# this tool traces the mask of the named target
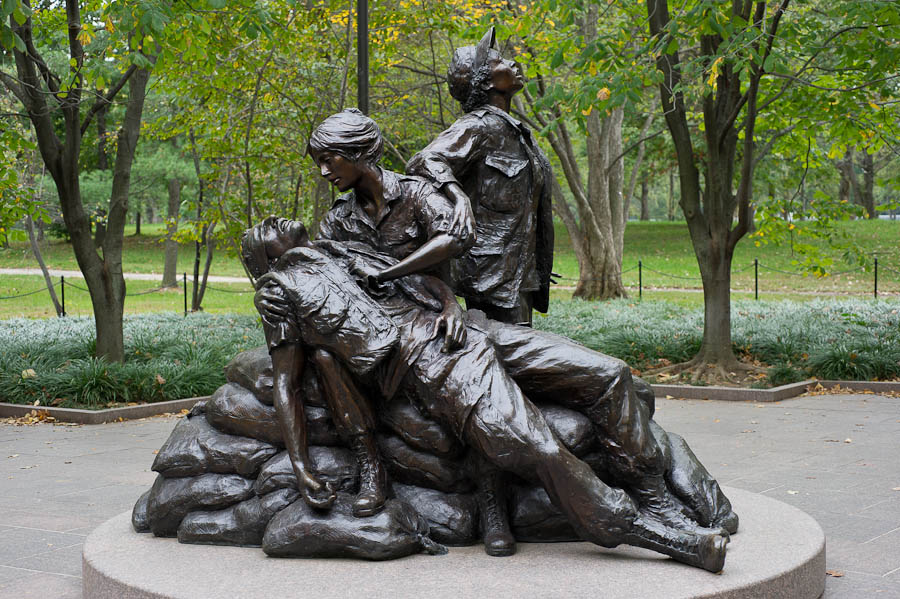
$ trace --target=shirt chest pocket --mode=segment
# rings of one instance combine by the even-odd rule
[[[530,179],[527,159],[503,154],[490,154],[484,160],[485,167],[482,172],[480,202],[483,207],[498,212],[512,212],[525,209],[528,205]]]
[[[401,222],[396,223],[392,223],[391,226],[384,227],[380,232],[382,238],[385,245],[391,248],[404,247],[409,244],[420,240],[424,243],[423,235],[417,222]],[[389,252],[393,253],[390,249]]]

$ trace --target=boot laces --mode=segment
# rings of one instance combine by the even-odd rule
[[[375,482],[376,475],[374,465],[370,457],[364,442],[360,441],[355,444],[355,451],[360,470],[360,484],[364,487],[371,487],[375,486]]]
[[[489,488],[485,488],[483,491],[487,523],[488,527],[495,530],[505,528],[505,523],[501,517],[499,510],[499,506],[493,489]]]

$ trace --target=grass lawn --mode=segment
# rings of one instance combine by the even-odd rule
[[[623,279],[625,286],[638,287],[637,263],[643,261],[643,287],[678,288],[702,288],[697,263],[684,222],[632,222],[626,226],[623,263]],[[873,273],[861,271],[835,276],[835,273],[857,268],[845,263],[840,256],[833,256],[832,276],[821,278],[799,274],[791,275],[775,272],[767,269],[795,272],[800,271],[791,261],[798,259],[788,246],[766,245],[757,247],[745,237],[737,246],[733,263],[732,290],[754,291],[753,259],[759,259],[759,290],[771,299],[773,294],[788,295],[795,291],[864,294],[873,292]],[[865,253],[877,255],[879,262],[879,292],[900,293],[900,221],[879,220],[875,221],[847,221],[839,224],[841,230],[851,237]],[[557,238],[554,269],[566,278],[561,284],[574,284],[578,275],[577,262],[565,228],[557,223],[556,234]]]
[[[142,224],[142,235],[134,236],[134,225],[126,225],[123,252],[123,264],[126,272],[141,273],[158,273],[162,276],[164,257],[165,226],[159,222],[154,224]],[[73,250],[70,243],[48,236],[42,244],[42,255],[49,269],[78,270]],[[0,249],[0,268],[37,268],[38,266],[27,242],[10,243],[10,249]],[[219,251],[214,259],[212,273],[217,275],[243,277],[245,274],[237,258],[227,256],[224,251]],[[176,272],[189,274],[193,272],[194,249],[193,243],[180,245]],[[205,250],[201,259],[205,261]],[[0,290],[4,286],[0,282]]]
[[[0,319],[20,317],[43,318],[56,316],[41,276],[0,275],[0,297],[16,295],[36,290],[43,290],[32,295],[9,300],[0,300]],[[160,290],[158,281],[127,280],[126,284],[127,294],[125,305],[126,314],[166,312],[184,312],[184,296],[180,281],[177,288]],[[225,283],[215,283],[208,287],[203,302],[204,311],[213,314],[234,314],[257,315],[252,300],[252,289],[248,282],[239,284]],[[65,305],[67,316],[89,316],[93,314],[89,295],[83,279],[66,279],[66,292]],[[190,277],[188,283],[188,306],[192,287]],[[57,284],[56,291],[59,298],[59,288]]]
[[[633,300],[638,297],[638,260],[643,260],[643,299],[671,301],[684,306],[702,305],[702,294],[695,291],[701,288],[698,269],[684,222],[628,222],[625,235],[624,280]],[[821,278],[776,272],[767,269],[796,272],[790,248],[772,245],[757,246],[745,239],[738,245],[735,256],[732,287],[734,300],[753,298],[753,258],[760,259],[759,286],[761,299],[806,301],[817,297],[817,293],[847,294],[870,298],[873,290],[873,272],[860,271]],[[887,295],[900,293],[900,221],[845,221],[839,225],[866,252],[879,257],[879,293]],[[133,229],[126,229],[124,263],[125,272],[162,274],[164,226],[160,224],[142,225],[142,236],[133,236]],[[233,291],[248,290],[249,284],[217,284],[208,291],[203,303],[205,312],[252,314],[253,308],[248,294],[228,293],[217,289]],[[184,310],[180,288],[176,291],[165,291],[126,298],[127,313]],[[36,317],[53,316],[53,311],[45,291],[27,297],[0,301],[0,319],[19,316]],[[578,266],[566,229],[557,222],[554,270],[562,274],[561,287],[573,286],[577,280]],[[45,260],[50,268],[78,270],[70,244],[59,240],[47,240],[43,249]],[[44,282],[40,276],[0,275],[0,298],[17,295],[42,288]],[[37,268],[27,244],[15,242],[10,249],[0,250],[0,268]],[[212,274],[245,277],[237,257],[219,250],[213,263]],[[90,315],[90,304],[87,294],[74,288],[66,288],[66,310],[71,315]],[[193,272],[193,246],[184,244],[179,251],[178,272]],[[128,294],[147,292],[159,286],[155,281],[127,281]],[[571,298],[571,289],[554,289],[553,299],[565,300]],[[854,269],[836,256],[833,271],[838,272]],[[84,280],[72,279],[71,283],[84,288]]]

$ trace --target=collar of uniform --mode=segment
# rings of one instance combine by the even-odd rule
[[[392,171],[386,170],[379,167],[382,177],[382,191],[384,199],[387,203],[391,203],[399,199],[401,195],[400,175]]]
[[[369,215],[358,202],[355,191],[352,190],[340,198],[349,203],[350,209],[355,218],[373,230],[377,229],[377,227],[391,211],[392,204],[401,198],[402,189],[400,183],[401,175],[394,172],[378,167],[381,173],[382,179],[382,191],[385,202],[382,212],[378,215],[377,222],[373,222]]]
[[[485,113],[491,113],[505,120],[517,129],[522,130],[523,128],[522,123],[503,110],[490,104],[486,104],[476,109],[481,117]]]

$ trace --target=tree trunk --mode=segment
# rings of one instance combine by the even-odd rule
[[[112,361],[122,362],[124,357],[123,318],[126,287],[123,275],[122,256],[124,229],[127,213],[131,170],[140,132],[141,118],[150,71],[138,69],[129,81],[129,97],[122,125],[117,136],[116,152],[106,234],[103,246],[103,268],[99,276],[102,282],[95,293],[85,272],[86,281],[91,292],[97,330],[96,355]]]
[[[135,213],[135,224],[136,226],[134,236],[141,236],[141,229],[142,211],[139,206]]]
[[[199,282],[200,274],[201,252],[202,244],[205,239],[205,228],[198,241],[195,241],[195,247],[193,269],[193,282],[191,308],[192,312],[200,309]],[[200,210],[198,206],[198,222],[200,218]]]
[[[728,250],[727,245],[713,255],[707,255],[705,267],[701,262],[701,277],[703,281],[704,297],[704,329],[702,345],[696,360],[702,363],[717,363],[727,368],[736,361],[733,351],[731,337],[731,316],[730,285],[733,250]]]
[[[200,280],[199,288],[196,294],[197,300],[197,304],[193,308],[194,312],[202,309],[202,303],[207,286],[208,278],[214,253],[215,245],[215,241],[212,237],[217,223],[216,221],[212,221],[205,230],[204,237],[206,248],[206,258],[201,281]],[[197,287],[195,280],[195,288]]]
[[[101,254],[95,248],[91,233],[90,219],[85,209],[80,192],[79,175],[83,129],[89,122],[82,123],[81,105],[83,98],[81,66],[85,56],[80,34],[83,29],[79,3],[69,0],[65,4],[65,16],[68,28],[69,63],[72,67],[64,79],[71,82],[63,94],[59,94],[58,79],[51,75],[42,78],[38,71],[47,68],[34,46],[31,17],[21,24],[10,20],[12,27],[29,49],[27,53],[13,51],[18,78],[15,82],[8,76],[2,77],[4,83],[23,104],[33,127],[42,159],[56,186],[64,221],[71,238],[76,259],[90,293],[96,328],[96,356],[112,361],[122,361],[124,357],[122,326],[125,286],[122,270],[122,239],[126,215],[131,166],[138,137],[149,72],[132,66],[123,73],[119,89],[127,82],[129,90],[123,123],[119,133],[107,224]],[[56,131],[64,132],[62,140]],[[56,102],[51,109],[47,102]],[[94,114],[88,111],[86,118]]]
[[[44,261],[38,244],[35,236],[33,218],[27,214],[25,221],[28,235],[32,252],[42,272],[50,297],[58,317],[63,315],[62,307],[55,292],[54,284],[51,279],[49,272]]]
[[[850,147],[842,159],[837,162],[837,168],[840,178],[838,193],[838,200],[843,203],[850,203],[853,199],[852,194],[853,182],[852,184],[853,174],[853,168],[852,164],[853,158],[853,151]]]
[[[675,211],[676,205],[674,192],[675,188],[674,180],[675,176],[674,170],[669,170],[669,183],[667,199],[667,217],[669,221],[675,221]]]
[[[649,185],[646,172],[641,182],[641,202],[640,221],[648,221],[650,217],[649,210]]]
[[[102,247],[106,236],[106,220],[107,216],[106,211],[100,208],[95,211],[93,218],[95,222],[94,234],[94,246],[98,248]],[[88,226],[91,227],[91,223],[89,222]]]
[[[862,155],[863,183],[861,194],[862,204],[867,213],[869,219],[878,219],[878,214],[875,206],[874,193],[874,186],[875,172],[873,156],[868,151],[864,151]]]
[[[180,202],[181,181],[176,178],[168,180],[167,227],[165,246],[164,272],[161,287],[177,287],[177,263],[178,243],[174,238],[177,231]]]
[[[109,165],[107,150],[107,139],[106,120],[108,112],[108,106],[104,102],[98,110],[95,117],[98,139],[98,169],[103,170],[109,170]],[[98,95],[104,95],[100,91]]]
[[[593,110],[587,120],[588,187],[587,196],[591,211],[580,205],[580,218],[583,224],[593,220],[592,226],[584,227],[584,252],[589,268],[581,270],[573,297],[590,300],[601,300],[627,296],[621,277],[621,261],[624,238],[624,199],[623,194],[624,162],[621,157],[623,109],[619,107],[601,122],[599,116]]]

